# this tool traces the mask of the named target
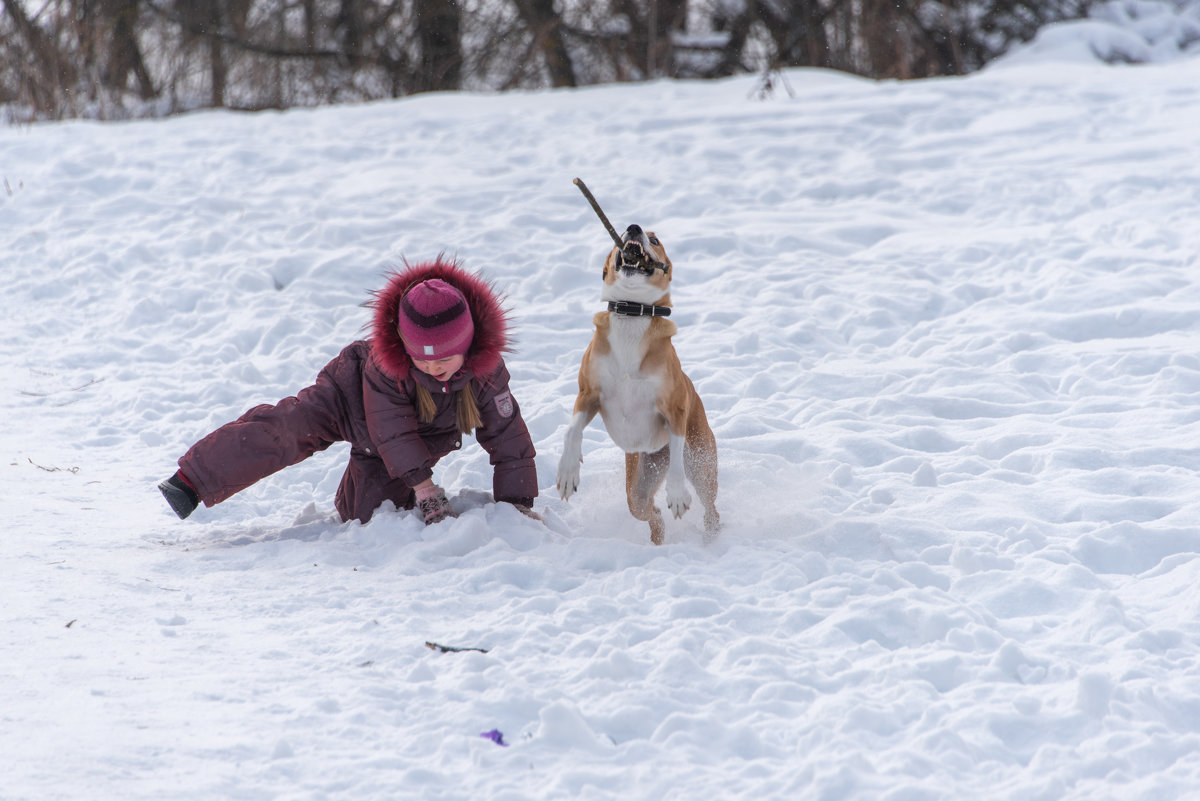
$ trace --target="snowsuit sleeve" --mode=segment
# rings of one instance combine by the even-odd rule
[[[418,417],[414,402],[401,388],[394,379],[389,378],[374,365],[369,363],[363,368],[363,401],[366,423],[370,438],[374,444],[390,475],[403,481],[411,487],[432,476],[433,457],[427,445],[418,432]]]
[[[478,383],[478,407],[482,424],[475,431],[476,440],[489,454],[493,470],[493,493],[495,500],[530,506],[538,493],[534,446],[518,405],[509,388],[509,372],[502,362],[495,372]]]

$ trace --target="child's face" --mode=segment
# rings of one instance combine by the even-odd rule
[[[414,366],[421,371],[432,376],[443,383],[460,370],[464,362],[464,357],[462,354],[438,360],[424,360],[412,359]]]

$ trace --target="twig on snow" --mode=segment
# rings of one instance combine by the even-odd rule
[[[489,653],[488,649],[473,647],[465,647],[447,646],[432,642],[426,641],[425,646],[441,653],[449,653],[472,652]]]

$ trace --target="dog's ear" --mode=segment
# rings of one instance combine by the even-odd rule
[[[602,270],[602,280],[608,283],[611,274],[615,269],[617,256],[619,252],[615,246],[610,252],[605,260]]]

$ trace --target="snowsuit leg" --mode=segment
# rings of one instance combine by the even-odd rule
[[[383,500],[392,500],[398,508],[411,508],[414,502],[413,492],[405,483],[390,476],[382,460],[373,454],[362,411],[361,369],[367,351],[356,342],[323,368],[313,385],[273,405],[255,406],[236,420],[218,428],[193,445],[179,461],[181,471],[191,481],[204,504],[211,507],[277,471],[301,461],[341,440],[352,444],[350,460],[336,495],[335,505],[342,519],[367,522]]]
[[[337,405],[329,403],[336,391],[323,372],[315,385],[273,405],[260,405],[249,410],[236,420],[222,426],[194,444],[179,461],[182,472],[190,480],[206,506],[213,506],[277,471],[301,461],[342,439],[337,420],[331,412]]]
[[[336,494],[335,505],[343,520],[356,519],[364,523],[369,521],[375,509],[385,500],[391,500],[399,510],[411,508],[416,504],[413,490],[403,481],[390,476],[382,459],[360,453],[354,449]]]

